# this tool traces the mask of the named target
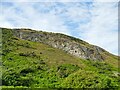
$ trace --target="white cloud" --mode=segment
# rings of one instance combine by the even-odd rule
[[[117,29],[118,25],[117,24],[118,18],[117,7],[116,3],[110,3],[100,2],[100,3],[98,1],[91,3],[91,4],[83,2],[84,3],[71,3],[65,2],[59,3],[60,5],[54,2],[50,3],[51,2],[43,3],[42,2],[36,3],[32,3],[22,2],[16,3],[18,2],[11,3],[14,5],[9,5],[9,3],[4,3],[7,5],[3,5],[3,9],[1,12],[3,11],[2,15],[0,15],[0,26],[5,27],[11,27],[22,28],[20,27],[26,28],[30,28],[40,30],[55,32],[64,33],[70,35],[74,35],[75,37],[79,37],[77,36],[79,33],[80,38],[87,41],[91,43],[99,46],[104,48],[109,51],[115,54],[117,54],[118,50],[118,37],[117,39],[118,34]],[[17,0],[19,1],[21,0]],[[46,13],[45,11],[46,9]]]
[[[6,21],[4,17],[0,15],[0,27],[6,27],[11,28],[12,25]]]
[[[82,38],[87,41],[91,43],[102,47],[111,52],[115,54],[118,54],[118,30],[117,32],[118,28],[118,10],[116,6],[118,5],[115,6],[115,3],[93,3],[94,8],[90,10],[92,11],[90,11],[92,15],[91,20],[91,21],[86,24],[83,25],[78,28],[80,30],[85,30],[81,32],[83,32]]]
[[[48,31],[55,32],[64,33],[70,35],[69,31],[68,31],[66,26],[62,25],[64,24],[62,20],[56,15],[53,13],[38,13],[40,12],[36,10],[33,6],[33,4],[29,3],[14,3],[14,5],[8,8],[9,7],[2,7],[4,8],[3,12],[3,16],[5,17],[0,17],[4,19],[0,22],[7,22],[7,25],[1,24],[1,25],[6,27],[6,26],[10,27],[11,24],[11,27],[14,27],[12,28],[17,27],[15,28],[21,27],[25,28],[26,27],[36,29],[40,30],[38,29],[40,29]],[[9,13],[9,17],[8,15]]]
[[[96,2],[119,2],[119,0],[93,0]]]
[[[98,2],[119,2],[119,0],[33,0],[35,1],[31,0],[1,0],[4,2],[93,2],[91,1]]]
[[[81,7],[75,6],[69,8],[66,14],[68,17],[70,19],[75,22],[79,22],[86,21],[87,18],[88,20],[89,16],[88,11],[86,7],[83,6],[85,5],[81,5]]]

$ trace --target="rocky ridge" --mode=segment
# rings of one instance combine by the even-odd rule
[[[14,32],[14,36],[15,36],[21,39],[26,40],[37,42],[40,42],[51,46],[55,48],[57,48],[63,50],[68,53],[83,59],[96,60],[100,60],[98,61],[104,60],[104,58],[102,54],[106,51],[105,50],[97,46],[91,45],[88,43],[84,41],[73,37],[58,33],[53,33],[47,32],[37,31],[29,29],[14,29],[13,32]]]

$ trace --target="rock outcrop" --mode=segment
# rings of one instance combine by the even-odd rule
[[[104,57],[102,55],[103,52],[105,52],[105,50],[97,46],[91,45],[88,43],[82,40],[69,36],[63,34],[55,33],[51,33],[39,31],[36,31],[28,29],[16,29],[14,30],[13,31],[15,36],[21,39],[37,42],[40,42],[51,46],[55,48],[57,48],[63,50],[68,53],[78,57],[80,58],[94,60],[104,60]]]

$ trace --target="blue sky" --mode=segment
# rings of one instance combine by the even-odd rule
[[[0,14],[0,27],[17,28],[31,28],[33,29],[46,31],[53,32],[57,32],[62,33],[76,37],[84,40],[90,43],[101,47],[114,54],[118,54],[118,3],[116,2],[100,2],[100,0],[97,1],[89,0],[85,2],[83,0],[80,2],[71,2],[68,0],[63,2],[62,0],[58,2],[52,1],[54,2],[47,2],[49,1],[43,2],[38,2],[38,0],[35,2],[28,0],[18,0],[18,2],[7,0],[5,0],[0,3],[1,8],[0,11],[3,14]]]

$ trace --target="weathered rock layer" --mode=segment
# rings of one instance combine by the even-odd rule
[[[68,36],[63,34],[55,33],[51,33],[39,31],[40,32],[36,31],[27,29],[15,29],[17,30],[13,30],[15,36],[21,39],[32,41],[36,42],[40,42],[51,46],[55,48],[57,48],[65,51],[70,54],[71,54],[80,58],[94,60],[104,60],[104,57],[102,55],[103,52],[105,52],[105,50],[97,46],[91,45],[88,43],[82,40]]]

